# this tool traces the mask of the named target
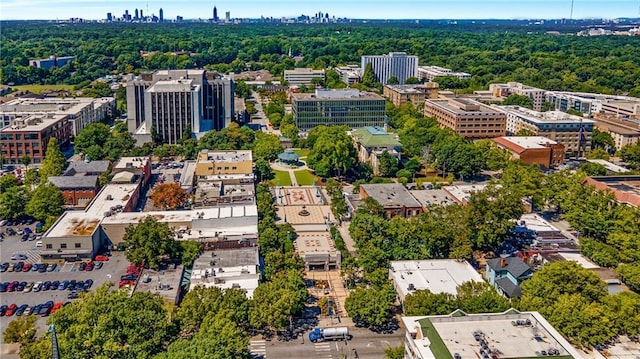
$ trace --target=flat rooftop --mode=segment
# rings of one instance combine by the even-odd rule
[[[531,122],[539,124],[576,123],[593,124],[595,121],[579,116],[571,115],[564,112],[555,110],[555,111],[540,112],[517,106],[497,106],[508,113],[514,114]]]
[[[530,230],[536,231],[537,233],[548,232],[556,232],[561,231],[556,227],[549,222],[537,214],[533,213],[524,213],[517,222],[517,226],[524,227]]]
[[[106,184],[103,188],[90,204],[85,210],[87,215],[102,218],[106,212],[110,212],[112,207],[123,206],[120,208],[126,208],[130,200],[132,195],[140,185],[139,183],[127,183],[123,184]]]
[[[224,219],[225,226],[231,227],[244,225],[244,223],[248,217],[256,217],[257,222],[257,209],[256,205],[248,205],[246,206],[233,206],[206,208],[193,210],[175,211],[132,212],[117,213],[116,215],[105,217],[102,223],[107,224],[135,224],[148,216],[152,216],[157,220],[161,222],[191,222],[195,220],[200,220],[204,221],[214,219]]]
[[[154,294],[158,294],[172,303],[177,303],[178,296],[181,290],[180,286],[183,275],[184,268],[181,264],[175,268],[171,264],[169,268],[159,271],[148,269],[144,269],[141,278],[135,288],[135,292],[148,292]],[[144,278],[147,277],[151,280],[146,284]]]
[[[258,271],[259,260],[258,253],[258,246],[235,249],[230,249],[211,251],[205,251],[194,263],[190,280],[190,287],[194,288],[195,286],[216,287],[223,289],[232,288],[237,288],[245,290],[248,298],[252,298],[253,292],[259,283],[260,274]]]
[[[292,96],[293,100],[297,101],[304,100],[322,100],[326,101],[337,100],[363,99],[368,100],[384,100],[384,98],[377,94],[369,92],[361,92],[357,90],[316,90],[316,93],[293,93]]]
[[[600,267],[589,260],[581,254],[580,253],[566,252],[558,252],[559,255],[563,258],[568,261],[573,261],[577,263],[581,266],[586,269],[595,269],[600,268]]]
[[[474,100],[466,98],[448,98],[444,99],[433,99],[425,101],[425,105],[428,105],[440,108],[449,112],[460,115],[478,114],[476,115],[486,114],[495,115],[504,114],[503,112],[495,108],[486,105]]]
[[[118,161],[114,164],[113,169],[124,169],[133,167],[134,168],[138,168],[145,167],[149,161],[149,157],[123,157]]]
[[[626,168],[602,159],[587,159],[588,162],[599,164],[603,166],[610,172],[618,173],[622,173],[629,172],[630,170]]]
[[[455,200],[445,191],[441,189],[433,189],[431,190],[411,190],[410,193],[423,207],[427,207],[433,205],[449,205],[456,204]]]
[[[464,315],[464,312],[458,312],[464,316],[454,316],[455,312],[451,315],[443,316],[417,317],[406,317],[402,318],[407,327],[409,332],[417,334],[414,343],[424,358],[436,358],[442,348],[451,355],[458,353],[462,359],[471,359],[482,358],[482,341],[486,346],[486,351],[499,352],[499,358],[529,358],[541,356],[541,351],[557,350],[558,354],[552,357],[559,358],[583,358],[543,316],[536,312],[524,312],[520,313],[513,309],[504,313]],[[522,325],[516,325],[517,321],[521,321]]]
[[[446,186],[442,187],[443,190],[453,197],[454,200],[460,204],[467,203],[470,199],[472,194],[476,192],[482,191],[488,186],[485,184],[475,184],[473,185],[460,185]]]
[[[303,258],[305,254],[324,253],[336,254],[337,252],[333,241],[328,232],[302,232],[297,234],[296,240],[293,242],[297,253]]]
[[[147,92],[189,92],[193,90],[199,90],[200,86],[194,83],[194,81],[190,79],[185,79],[183,80],[160,80],[147,89]]]
[[[47,233],[46,236],[51,238],[75,236],[80,237],[85,237],[92,236],[99,225],[102,217],[91,216],[84,212],[66,211],[58,220]]]
[[[27,114],[23,117],[17,117],[16,119],[12,120],[10,125],[0,129],[0,132],[5,133],[35,132],[39,132],[59,122],[67,119],[67,115],[50,114],[43,114],[39,115],[31,114]]]
[[[324,75],[325,71],[324,69],[319,70],[315,70],[310,68],[295,68],[297,69],[289,70],[284,70],[284,74],[287,75],[287,74],[300,75],[316,74],[320,74]]]
[[[423,207],[402,184],[392,183],[390,184],[364,184],[360,186],[361,190],[364,190],[368,196],[373,198],[381,205],[386,208],[391,207],[398,207],[402,206],[407,207]]]
[[[212,151],[204,149],[205,150],[201,150],[198,156],[198,162],[208,161],[221,162],[236,162],[252,161],[252,151],[248,150],[228,151]],[[207,156],[205,161],[204,157],[205,154]]]
[[[425,90],[430,89],[437,89],[439,85],[435,82],[427,82],[423,84],[393,85],[384,85],[394,91],[403,94],[422,94]]]
[[[585,183],[588,185],[592,185],[601,190],[609,190],[613,191],[618,202],[627,204],[636,207],[640,207],[640,176],[636,175],[630,175],[628,176],[622,175],[616,176],[599,176],[587,177]]]
[[[499,143],[519,152],[526,149],[542,149],[548,147],[544,145],[554,145],[558,143],[544,136],[505,136],[503,137],[499,137],[494,139],[495,142]]]
[[[397,291],[402,298],[416,290],[429,290],[433,293],[448,293],[453,295],[457,295],[457,286],[469,281],[484,282],[481,276],[468,262],[451,259],[439,259],[435,260],[403,261],[391,261],[390,273]],[[410,284],[413,284],[415,290],[408,290]]]

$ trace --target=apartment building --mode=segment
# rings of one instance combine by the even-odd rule
[[[369,126],[383,126],[385,122],[385,116],[386,106],[385,99],[377,94],[350,89],[343,90],[316,90],[314,94],[304,93],[291,93],[294,120],[299,129],[307,131],[318,125],[346,125],[351,128],[359,128]]]
[[[33,59],[29,60],[29,64],[34,67],[40,68],[48,70],[55,67],[61,67],[75,60],[75,56],[67,56],[61,57],[51,56],[46,59]]]
[[[13,119],[21,117],[36,116],[45,116],[48,114],[65,116],[71,124],[72,135],[75,136],[83,129],[90,124],[103,121],[109,120],[115,117],[116,113],[116,102],[114,97],[105,97],[103,98],[46,98],[42,99],[36,98],[17,98],[0,105],[0,125],[4,126],[8,126]]]
[[[404,84],[407,78],[418,76],[418,56],[410,56],[403,52],[391,52],[387,55],[369,55],[361,57],[361,76],[363,75],[367,64],[371,64],[377,81],[383,84],[387,84],[388,80],[392,77],[397,77],[399,84]]]
[[[416,107],[421,107],[426,99],[438,99],[438,84],[434,82],[428,82],[423,84],[407,85],[385,85],[383,88],[383,95],[396,106],[400,106],[406,103],[411,103]]]
[[[325,80],[325,70],[314,70],[310,68],[299,68],[292,70],[284,70],[284,80],[288,82],[290,86],[291,85],[296,86],[307,85],[311,85],[314,79]]]
[[[553,103],[556,110],[567,111],[571,109],[586,114],[609,114],[621,117],[631,117],[640,118],[640,98],[625,96],[602,94],[576,92],[548,91],[545,95],[546,102]]]
[[[20,164],[23,157],[28,155],[31,159],[31,163],[38,165],[43,161],[49,141],[52,137],[56,138],[60,147],[65,148],[69,145],[72,134],[71,124],[65,115],[45,114],[47,115],[32,115],[14,118],[9,126],[0,129],[0,152],[2,156],[3,164]]]
[[[436,66],[419,66],[417,72],[418,70],[418,78],[425,81],[432,82],[435,78],[440,77],[453,77],[457,78],[461,80],[466,79],[471,79],[472,75],[468,73],[462,72],[455,72],[450,69],[442,67]]]
[[[234,101],[234,83],[231,79],[203,70],[159,70],[151,74],[147,73],[135,78],[131,76],[127,84],[128,129],[139,142],[150,141],[152,128],[164,142],[175,144],[183,136],[184,130],[190,127],[192,134],[199,137],[211,129],[219,130],[226,127],[235,118]]]
[[[495,84],[490,84],[489,89],[493,94],[494,96],[499,98],[506,97],[513,94],[527,96],[532,100],[534,110],[538,111],[542,110],[542,107],[545,101],[545,96],[546,90],[529,86],[516,82],[507,82],[509,83]]]
[[[565,155],[565,149],[563,145],[542,136],[506,136],[492,139],[499,147],[508,150],[512,159],[518,159],[528,165],[538,165],[547,168],[557,167],[563,163]]]
[[[497,106],[507,113],[507,125],[506,132],[508,136],[512,136],[523,130],[528,130],[536,136],[542,136],[565,146],[565,152],[580,154],[591,147],[592,132],[595,121],[578,116],[571,115],[560,111],[556,111],[540,112],[517,106]]]
[[[610,133],[615,143],[616,150],[620,150],[624,146],[638,142],[640,139],[640,120],[636,120],[628,118],[619,118],[613,115],[595,115],[594,119],[595,127],[602,132]]]
[[[506,127],[506,114],[500,110],[470,99],[458,98],[448,98],[446,99],[426,100],[424,106],[424,115],[427,117],[435,117],[441,127],[450,128],[460,135],[470,139],[491,138],[504,136]]]

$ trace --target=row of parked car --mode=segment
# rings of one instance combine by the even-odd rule
[[[21,292],[25,293],[32,292],[36,292],[52,290],[67,290],[71,293],[79,291],[86,291],[90,289],[93,284],[93,279],[88,279],[84,281],[80,280],[48,281],[28,282],[11,281],[13,282],[4,282],[0,283],[0,292]]]
[[[0,264],[0,272],[28,272],[30,271],[43,273],[46,272],[53,272],[57,267],[56,263],[47,264],[39,263],[35,264],[27,263],[21,261],[16,263],[9,263],[7,262]],[[102,262],[83,262],[78,265],[78,269],[81,271],[91,271],[95,269],[97,270],[102,268],[103,264]]]
[[[15,314],[16,316],[27,315],[40,315],[44,317],[54,313],[61,308],[71,303],[72,302],[59,302],[55,303],[52,301],[47,301],[46,303],[30,306],[26,304],[23,304],[19,306],[15,304],[5,305],[0,306],[0,317],[5,316],[11,316]]]
[[[131,264],[127,267],[125,275],[121,276],[121,280],[119,284],[120,289],[122,287],[128,286],[127,287],[135,285],[135,283],[140,275],[142,270],[142,267]]]

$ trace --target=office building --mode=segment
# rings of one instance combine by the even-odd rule
[[[162,23],[164,22],[164,15],[163,10],[161,7],[159,10],[159,22]]]
[[[640,207],[640,176],[636,175],[618,175],[614,176],[599,176],[587,177],[583,185],[593,186],[597,189],[603,191],[612,192],[615,196],[617,202],[623,204],[635,207]]]
[[[426,100],[424,106],[424,115],[427,117],[435,117],[441,127],[450,128],[458,134],[466,138],[474,139],[499,137],[505,135],[506,121],[506,114],[502,111],[470,99],[458,98],[449,98],[445,99]]]
[[[457,295],[457,287],[466,282],[473,282],[482,283],[483,280],[481,276],[467,261],[451,259],[432,259],[434,260],[398,261],[392,261],[390,264],[389,274],[401,304],[407,295],[411,294],[418,290],[428,290],[432,293],[436,294],[445,293],[455,296]]]
[[[409,56],[403,52],[391,52],[387,55],[369,55],[361,57],[361,76],[363,75],[367,64],[371,64],[376,80],[385,85],[392,76],[398,79],[399,84],[404,84],[407,79],[411,77],[417,77],[418,61],[418,56]]]
[[[525,130],[536,136],[542,136],[565,146],[566,153],[582,153],[591,147],[592,130],[594,126],[594,121],[578,116],[570,115],[560,111],[556,111],[540,112],[517,106],[500,106],[498,107],[507,113],[507,126],[506,131],[508,136],[512,136],[519,133],[520,131]]]
[[[108,12],[107,15],[107,21],[110,22],[113,20],[112,13]]]
[[[386,103],[384,98],[376,94],[349,89],[343,90],[317,90],[312,94],[295,93],[291,95],[292,99],[292,109],[295,123],[300,130],[307,131],[318,125],[345,125],[351,128],[359,128],[369,126],[383,126],[385,122]]]
[[[335,68],[334,69],[340,76],[342,80],[345,84],[350,85],[360,82],[361,76],[360,78],[361,68],[356,65],[346,65],[348,66],[343,66]]]
[[[385,183],[383,184],[364,184],[360,186],[359,193],[362,201],[369,197],[375,199],[384,209],[386,217],[390,219],[396,216],[407,218],[417,217],[421,213],[423,213],[423,208],[421,205],[402,184],[396,183]]]
[[[379,156],[386,151],[390,155],[399,161],[401,154],[401,146],[397,134],[388,133],[382,128],[369,126],[351,131],[351,135],[354,141],[358,156],[360,162],[368,163],[372,166],[374,174],[379,175]]]
[[[183,135],[185,130],[190,128],[192,134],[199,137],[210,130],[219,130],[226,127],[235,118],[234,101],[234,84],[232,80],[204,70],[160,70],[150,74],[144,74],[140,77],[132,78],[127,83],[127,97],[128,127],[139,142],[148,142],[153,128],[164,143],[176,144]]]
[[[314,79],[323,81],[324,83],[325,77],[325,70],[314,70],[310,68],[299,68],[292,70],[284,70],[284,80],[288,82],[290,86],[298,86],[305,85],[307,86],[312,84]]]
[[[17,98],[0,105],[0,125],[7,126],[13,119],[21,117],[31,116],[61,115],[66,117],[71,124],[72,135],[75,136],[88,125],[93,123],[107,121],[114,118],[116,114],[116,102],[114,97],[105,97],[103,98],[46,98],[42,99],[34,98]]]
[[[385,85],[383,88],[383,95],[396,106],[400,106],[406,103],[411,103],[416,107],[421,107],[426,99],[438,99],[438,84],[434,82],[428,82],[423,84],[407,85]]]
[[[213,151],[204,149],[200,151],[196,162],[195,175],[198,180],[204,180],[208,177],[222,175],[253,175],[252,151],[248,150],[226,151]]]
[[[29,156],[32,163],[37,165],[41,164],[45,155],[49,141],[53,136],[57,139],[59,146],[63,149],[69,146],[72,135],[71,124],[67,119],[66,115],[45,114],[43,115],[29,115],[12,119],[9,126],[0,129],[0,152],[2,156],[3,164],[10,164],[15,165],[21,163],[21,159],[25,156]]]
[[[636,120],[628,118],[619,118],[613,115],[595,115],[593,119],[596,127],[599,131],[609,133],[612,137],[615,143],[616,150],[619,150],[626,145],[636,143],[640,140],[640,120]]]
[[[512,308],[502,313],[470,314],[457,310],[449,315],[402,317],[406,332],[404,344],[406,359],[421,359],[448,358],[465,359],[488,358],[532,358],[548,356],[566,359],[583,359],[582,355],[538,312],[520,312]]]
[[[537,136],[506,136],[492,139],[499,147],[509,151],[512,159],[517,159],[528,165],[538,165],[544,168],[554,168],[562,164],[564,160],[565,154],[564,146],[556,142],[545,137]]]
[[[214,22],[218,22],[219,18],[218,19],[217,9],[214,5],[213,12],[213,20]]]
[[[540,112],[544,103],[546,90],[529,86],[516,82],[507,82],[509,83],[497,84],[490,84],[489,89],[493,94],[494,97],[501,98],[507,97],[513,94],[524,96],[528,96],[531,100],[533,104],[533,109]]]
[[[231,21],[230,12],[231,11],[226,11],[225,14],[225,20],[226,22],[230,22]]]
[[[63,66],[75,60],[75,56],[69,56],[61,57],[51,56],[47,59],[36,59],[28,60],[31,66],[48,70],[54,68],[58,68]]]
[[[467,79],[471,79],[472,75],[468,73],[462,72],[455,72],[450,69],[442,67],[436,66],[418,66],[417,72],[418,74],[418,79],[422,81],[432,82],[435,78],[442,77],[453,77],[457,78],[461,80]]]
[[[586,114],[606,114],[615,115],[619,117],[634,117],[640,119],[640,98],[625,96],[576,92],[548,91],[545,96],[546,102],[553,103],[556,110],[567,111],[571,109]]]

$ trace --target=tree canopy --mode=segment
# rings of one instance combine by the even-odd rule
[[[188,193],[183,189],[179,183],[171,182],[173,183],[165,183],[155,186],[150,197],[155,207],[165,210],[174,210],[184,206],[189,198]]]
[[[48,141],[45,157],[43,161],[39,171],[41,179],[44,183],[49,177],[56,176],[60,176],[63,172],[66,165],[66,160],[60,149],[57,139],[53,137]]]
[[[130,225],[126,227],[124,237],[123,237],[126,249],[126,259],[136,265],[143,264],[151,268],[158,269],[163,258],[170,259],[177,258],[180,251],[179,245],[175,240],[175,235],[166,222],[159,222],[151,216],[147,216],[136,225]]]

